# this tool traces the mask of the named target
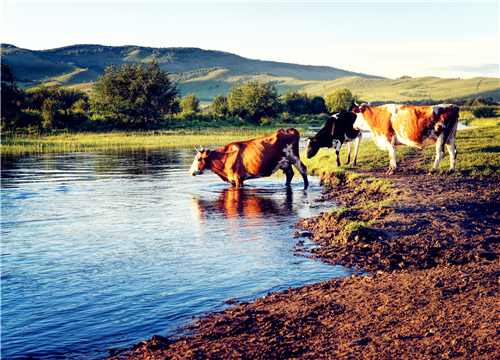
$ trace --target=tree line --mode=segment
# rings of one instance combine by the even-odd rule
[[[152,61],[147,64],[125,64],[119,67],[112,65],[107,67],[105,74],[94,83],[92,96],[88,96],[83,91],[56,86],[47,87],[43,85],[25,91],[18,88],[15,84],[11,68],[1,61],[2,94],[1,131],[19,131],[31,133],[43,133],[58,130],[75,131],[150,130],[189,127],[216,127],[223,126],[273,124],[307,124],[322,125],[332,113],[349,110],[355,101],[362,102],[358,95],[351,93],[347,88],[339,88],[323,97],[315,96],[296,90],[279,95],[276,86],[271,82],[250,81],[235,84],[226,95],[220,94],[215,97],[208,111],[202,111],[199,100],[194,93],[181,98],[178,90],[171,80],[168,73],[160,68],[157,61]],[[454,103],[460,106],[472,106],[497,105],[493,99],[475,98],[477,99],[450,99],[434,103]],[[417,105],[428,105],[429,100],[411,103]],[[372,102],[374,106],[383,104],[378,102]]]

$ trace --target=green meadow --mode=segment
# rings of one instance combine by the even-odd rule
[[[483,98],[492,97],[499,101],[499,79],[480,77],[468,79],[427,77],[400,79],[370,79],[357,76],[348,76],[335,79],[322,81],[297,79],[293,77],[275,76],[263,73],[259,74],[247,74],[226,69],[215,69],[203,76],[179,82],[177,86],[181,91],[182,97],[194,92],[198,98],[208,102],[219,94],[227,94],[235,83],[243,83],[247,81],[258,81],[273,82],[280,93],[285,93],[288,89],[306,92],[311,95],[323,96],[341,87],[347,88],[358,95],[365,101],[393,101],[399,103],[432,98],[441,100],[453,98],[461,98],[482,96]],[[70,73],[52,78],[44,84],[48,86],[57,85],[79,89],[88,93],[92,93],[92,82],[97,80],[99,74],[93,70],[83,69],[77,69]],[[32,88],[35,84],[19,83],[20,88]]]
[[[500,179],[500,118],[478,119],[469,122],[469,126],[478,126],[474,128],[457,131],[456,144],[458,152],[456,170],[452,176],[459,177],[467,177],[471,176],[485,178]],[[308,168],[308,172],[319,175],[324,172],[328,173],[337,172],[351,172],[354,168],[348,165],[344,165],[339,168],[335,167],[336,159],[335,151],[331,149],[321,149],[313,159],[301,159]],[[363,141],[360,146],[357,162],[357,166],[362,169],[371,169],[381,167],[388,167],[389,163],[388,153],[379,149],[373,141]],[[431,168],[435,157],[435,146],[430,146],[423,149],[406,146],[398,146],[396,150],[398,164],[405,158],[411,156],[423,156],[417,167],[427,170]],[[446,173],[449,168],[449,156],[446,150],[438,169],[438,173]],[[345,162],[347,155],[347,147],[343,146],[341,150],[341,163]]]
[[[1,149],[3,154],[13,154],[80,151],[106,150],[119,148],[126,149],[154,149],[193,146],[203,144],[208,144],[221,146],[236,141],[241,141],[264,136],[276,131],[279,127],[261,127],[259,128],[235,128],[213,129],[206,128],[202,130],[192,129],[172,131],[130,132],[90,133],[67,133],[55,135],[44,135],[38,136],[30,135],[10,137],[6,135],[2,135]]]
[[[276,131],[278,127],[262,127],[256,128],[197,129],[160,132],[136,132],[88,133],[9,137],[2,134],[1,149],[3,154],[12,154],[83,151],[118,149],[155,149],[198,146],[202,144],[214,146],[221,146],[236,141],[241,141],[264,136]],[[456,142],[458,153],[456,171],[453,176],[472,176],[500,178],[500,118],[476,119],[469,121],[469,125],[477,127],[457,132]],[[307,167],[309,173],[319,175],[324,172],[349,172],[355,169],[350,165],[336,166],[335,150],[322,148],[313,159],[306,159],[304,153],[301,154],[302,160]],[[388,153],[379,149],[373,141],[363,141],[360,146],[357,162],[357,166],[362,169],[369,169],[389,166]],[[418,165],[422,169],[430,169],[434,160],[436,147],[432,146],[422,149],[406,146],[401,146],[396,148],[398,164],[407,156],[423,155]],[[441,174],[449,169],[449,156],[446,151],[438,170]],[[343,146],[341,152],[341,164],[345,162],[347,155],[347,147]],[[304,137],[306,128],[297,128]]]

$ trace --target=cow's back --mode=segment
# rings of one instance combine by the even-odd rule
[[[260,138],[231,144],[228,147],[238,148],[238,154],[234,157],[235,167],[243,166],[246,172],[254,175],[270,173],[274,171],[284,156],[289,155],[298,154],[298,147],[300,136],[297,130],[293,129],[284,130],[280,129],[274,133]]]
[[[457,124],[458,120],[458,111],[456,106],[447,105],[423,106],[402,105],[395,107],[388,107],[388,111],[391,112],[391,124],[394,131],[397,135],[397,143],[413,146],[424,147],[435,143],[437,138],[443,133],[447,136]]]
[[[343,142],[347,138],[352,139],[356,138],[359,134],[359,130],[354,130],[353,125],[356,119],[356,114],[349,112],[343,112],[345,113],[340,113],[336,115],[336,119],[334,116],[334,122],[331,124],[329,124],[329,130],[331,135],[332,131],[332,126],[335,126],[333,133],[330,137],[332,139],[337,139]]]

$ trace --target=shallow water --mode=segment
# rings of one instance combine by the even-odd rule
[[[2,358],[32,357],[36,358],[89,359],[107,356],[106,349],[127,347],[154,334],[173,334],[181,326],[193,321],[190,317],[222,309],[226,306],[223,302],[234,298],[248,301],[270,292],[349,275],[353,272],[343,267],[334,267],[303,257],[294,256],[293,226],[300,217],[312,216],[328,209],[313,201],[322,190],[317,178],[312,177],[310,189],[304,191],[301,177],[296,174],[290,190],[284,187],[284,177],[250,181],[244,190],[234,190],[211,173],[193,178],[187,174],[195,153],[191,148],[152,151],[49,154],[9,158],[2,156],[2,229],[2,319]]]

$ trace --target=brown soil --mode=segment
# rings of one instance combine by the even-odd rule
[[[463,179],[444,175],[429,176],[415,166],[416,158],[402,162],[396,175],[385,175],[385,168],[362,173],[360,178],[350,182],[341,176],[329,179],[334,184],[326,188],[321,201],[337,201],[348,207],[346,211],[301,220],[297,225],[297,236],[308,236],[321,246],[306,252],[298,241],[297,254],[316,258],[329,263],[363,268],[369,275],[344,278],[274,293],[250,303],[240,303],[221,312],[207,315],[185,329],[185,335],[167,338],[156,336],[133,347],[111,353],[110,359],[350,359],[500,359],[500,196],[498,180]],[[362,185],[362,180],[370,177],[390,179],[390,194],[378,187]],[[343,232],[343,225],[353,220],[377,222],[351,234]],[[389,195],[396,200],[388,205],[383,202],[372,207],[362,207],[363,203],[381,201]]]

